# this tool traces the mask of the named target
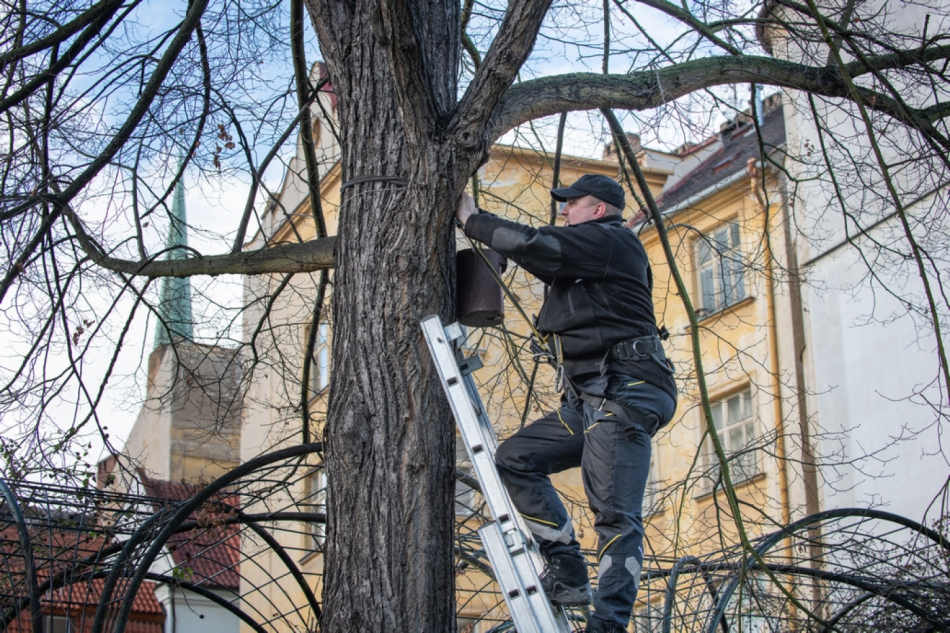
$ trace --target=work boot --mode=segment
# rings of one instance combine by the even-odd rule
[[[625,629],[613,623],[601,620],[596,617],[592,617],[588,622],[587,627],[583,630],[587,633],[626,633]]]
[[[592,599],[592,593],[587,574],[587,563],[578,556],[566,554],[552,556],[540,577],[542,587],[547,597],[550,601],[566,607],[589,605]]]

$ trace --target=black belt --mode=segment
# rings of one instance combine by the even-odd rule
[[[654,359],[654,355],[663,355],[662,343],[659,337],[654,334],[645,336],[618,343],[611,348],[607,356],[607,360],[631,360],[638,361]]]
[[[666,357],[662,345],[661,339],[654,334],[619,342],[609,349],[605,356],[598,360],[587,359],[581,360],[563,359],[560,364],[564,366],[574,368],[590,366],[592,372],[595,369],[601,373],[605,371],[605,365],[612,361],[618,361],[635,362],[653,360],[657,362],[663,370],[671,375],[675,373],[673,365]],[[548,360],[556,365],[557,353],[553,351],[549,354],[534,355],[536,360]],[[575,369],[574,374],[580,373]],[[553,339],[557,341],[556,335]]]
[[[649,335],[618,343],[611,348],[606,357],[607,361],[640,361],[653,360],[657,362],[664,371],[672,375],[675,371],[673,365],[666,357],[662,345],[661,339],[655,335]]]

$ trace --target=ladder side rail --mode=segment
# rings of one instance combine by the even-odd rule
[[[488,421],[488,417],[472,376],[468,374],[463,377],[469,390],[473,395],[473,404],[476,408],[477,414],[486,423],[479,426],[483,429],[482,439],[490,438],[494,443],[494,447],[490,450],[491,458],[491,469],[503,487],[501,480],[494,462],[494,456],[498,446],[497,439],[493,428]],[[532,561],[537,569],[542,569],[544,564],[542,558],[528,526],[524,518],[511,501],[506,488],[503,488],[507,506],[513,520],[519,529],[531,542],[532,547],[530,551]],[[483,431],[487,425],[487,432]]]
[[[482,493],[494,521],[479,528],[479,532],[516,627],[523,633],[566,633],[572,631],[566,613],[562,608],[553,608],[540,585],[538,570],[542,567],[541,555],[522,516],[516,510],[500,478],[494,462],[497,439],[472,376],[461,372],[455,339],[436,315],[422,320],[424,335],[477,477],[482,488]]]
[[[470,384],[474,387],[470,376],[462,376],[456,361],[453,347],[438,317],[430,317],[423,321],[423,329],[444,389],[457,423],[487,504],[492,517],[501,524],[502,531],[506,532],[516,527],[520,529],[524,525],[519,513],[515,510],[494,464],[494,457],[490,441],[484,437],[483,426],[477,419],[476,407],[472,403]]]
[[[490,448],[490,452],[493,458],[499,445],[496,434],[479,393],[477,387],[471,374],[469,373],[462,378],[470,395],[470,399],[476,412],[476,417],[483,436],[486,440]]]
[[[498,583],[519,632],[536,630],[540,633],[571,631],[566,615],[562,610],[554,608],[547,599],[528,557],[527,543],[522,543],[522,548],[513,552],[495,523],[487,523],[477,530],[487,553]]]

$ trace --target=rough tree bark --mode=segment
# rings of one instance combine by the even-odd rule
[[[339,100],[343,178],[398,175],[408,180],[405,189],[375,181],[345,189],[341,205],[334,296],[334,367],[326,433],[329,512],[324,598],[323,631],[454,631],[454,579],[452,561],[454,446],[451,416],[421,336],[420,318],[436,312],[448,320],[454,313],[454,246],[452,218],[458,197],[474,167],[488,155],[488,118],[529,54],[551,0],[528,0],[510,6],[485,60],[460,101],[456,92],[461,47],[460,6],[456,0],[358,0],[354,3],[308,0],[308,5]]]
[[[454,442],[451,416],[422,339],[419,320],[432,312],[448,319],[454,312],[454,244],[451,215],[468,173],[439,125],[455,105],[459,46],[458,2],[417,2],[377,8],[371,3],[326,2],[317,0],[308,3],[339,100],[343,180],[364,176],[400,176],[408,181],[406,188],[380,182],[359,183],[342,193],[333,312],[335,331],[325,460],[329,479],[323,631],[454,631],[454,579],[452,569]],[[392,12],[409,12],[415,20],[392,20]],[[393,24],[412,27],[414,33],[393,32]],[[408,64],[393,63],[400,54],[414,57]]]

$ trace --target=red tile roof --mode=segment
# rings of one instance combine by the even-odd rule
[[[174,535],[169,539],[167,547],[177,567],[185,572],[185,580],[207,586],[216,586],[237,591],[240,586],[239,564],[240,560],[240,548],[239,525],[223,523],[223,519],[229,518],[239,501],[235,495],[225,494],[214,498],[194,513],[189,518],[198,522],[200,527],[190,531]],[[143,484],[149,495],[153,497],[156,509],[191,497],[200,490],[200,486],[183,483],[174,483],[151,479],[140,472]]]
[[[69,616],[77,633],[90,633],[93,625],[93,615],[100,598],[105,579],[93,579],[92,581],[75,583],[62,587],[44,595],[41,600],[43,612]],[[136,592],[129,620],[125,628],[125,633],[162,633],[165,613],[155,594],[155,584],[145,580]],[[6,629],[7,633],[31,633],[30,611],[28,606]],[[128,583],[128,579],[119,581],[113,594],[113,600],[121,600]]]
[[[95,608],[100,599],[105,579],[98,578],[87,582],[75,583],[61,587],[45,595],[42,600],[43,604],[56,609],[63,609],[71,612],[88,607]],[[164,617],[162,607],[155,594],[155,583],[148,581],[143,581],[133,600],[132,612],[134,616],[157,615]],[[125,589],[128,585],[128,579],[120,579],[117,584],[112,595],[112,600],[119,600],[124,598]]]

